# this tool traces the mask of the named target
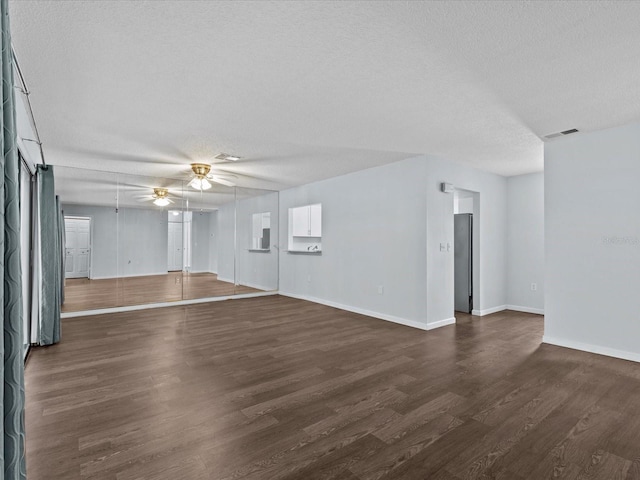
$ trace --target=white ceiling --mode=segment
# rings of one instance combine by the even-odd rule
[[[48,163],[162,177],[185,178],[189,162],[210,159],[221,151],[242,156],[242,161],[218,165],[237,176],[239,186],[280,189],[406,158],[414,154],[430,153],[506,176],[542,170],[543,162],[542,135],[572,128],[591,131],[640,120],[640,2],[554,1],[343,2],[103,1],[19,1],[9,2],[14,45],[32,95],[32,102]]]

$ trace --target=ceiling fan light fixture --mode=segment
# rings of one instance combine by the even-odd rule
[[[190,165],[195,176],[189,183],[191,187],[197,190],[207,190],[211,188],[211,183],[205,178],[209,173],[211,169],[210,165],[202,163],[194,163]]]
[[[192,163],[191,166],[193,173],[198,177],[203,177],[209,174],[211,167],[210,165],[202,163]]]
[[[210,183],[205,177],[197,176],[189,182],[189,186],[197,190],[207,190],[211,188],[211,184]]]
[[[159,197],[161,198],[157,198],[152,202],[156,205],[162,207],[169,205],[169,203],[170,203],[168,199],[163,197]]]
[[[162,188],[158,187],[153,189],[154,193],[153,196],[154,200],[153,203],[158,206],[163,207],[168,205],[172,202],[167,198],[169,193],[167,188]]]

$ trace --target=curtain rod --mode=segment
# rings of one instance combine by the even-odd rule
[[[23,74],[17,59],[13,45],[11,45],[11,52],[14,65],[18,74],[18,79],[20,83],[20,86],[16,85],[15,87],[21,91],[25,96],[28,110],[28,115],[36,137],[36,139],[21,139],[24,141],[30,141],[38,144],[42,162],[44,166],[47,166],[40,138],[30,100],[29,96],[30,92],[27,87]]]

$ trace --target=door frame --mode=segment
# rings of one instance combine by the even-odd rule
[[[89,220],[89,248],[90,252],[87,279],[93,279],[92,274],[93,257],[94,253],[93,248],[93,224],[94,224],[92,216],[70,215],[64,215],[63,211],[63,220],[69,219],[82,220]],[[66,227],[65,229],[65,258],[66,256]],[[65,281],[67,279],[65,274]],[[79,278],[85,278],[83,277],[76,277]]]

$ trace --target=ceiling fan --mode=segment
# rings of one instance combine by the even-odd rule
[[[171,194],[167,188],[157,187],[153,187],[153,194],[149,195],[144,195],[138,198],[142,201],[153,201],[154,204],[160,207],[163,207],[176,202],[171,199],[176,195]]]
[[[190,186],[195,189],[201,191],[210,189],[212,186],[210,182],[213,182],[230,187],[234,187],[236,184],[228,179],[236,177],[233,175],[226,174],[222,175],[211,173],[211,165],[203,163],[192,163],[191,168],[194,175],[193,179],[189,183]]]

